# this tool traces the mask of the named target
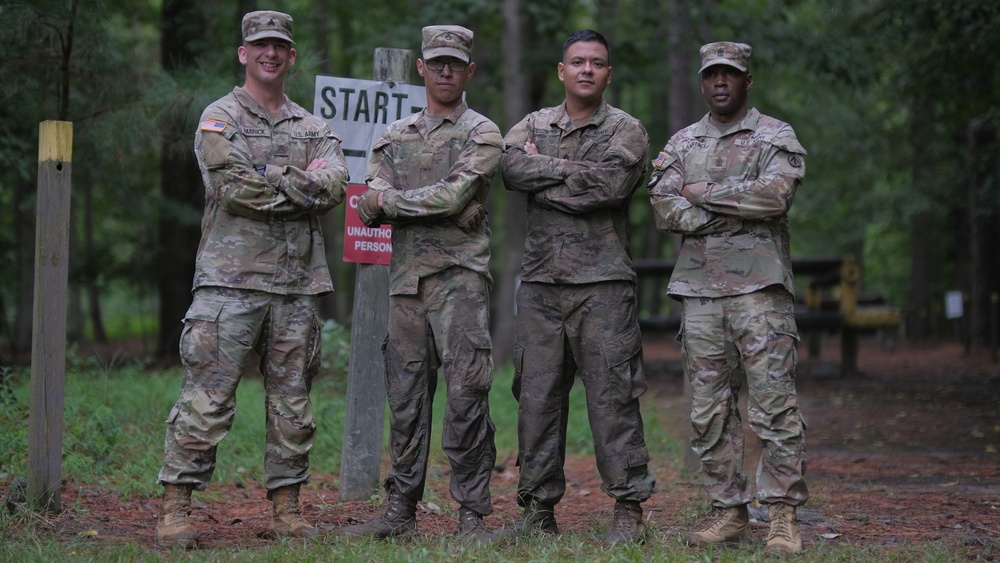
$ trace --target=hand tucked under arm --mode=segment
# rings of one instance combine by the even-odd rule
[[[331,133],[316,146],[316,155],[304,170],[293,166],[282,166],[266,165],[265,177],[299,206],[314,214],[322,214],[344,201],[349,176],[339,140]]]
[[[699,207],[691,203],[683,193],[690,185],[684,185],[684,172],[680,163],[675,161],[664,169],[657,169],[647,187],[656,225],[659,230],[687,235],[703,235],[735,231],[740,228],[742,221],[738,218],[724,216]]]

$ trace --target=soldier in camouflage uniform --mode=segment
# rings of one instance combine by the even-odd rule
[[[750,45],[719,41],[701,47],[701,90],[710,110],[702,120],[675,133],[655,160],[649,193],[658,229],[684,235],[667,293],[683,303],[680,336],[687,374],[692,386],[692,448],[701,457],[704,481],[716,513],[708,528],[687,535],[690,544],[730,543],[750,539],[748,504],[754,497],[743,471],[743,430],[737,403],[743,369],[749,388],[748,420],[762,447],[756,478],[756,498],[769,507],[771,526],[766,549],[787,554],[802,550],[795,510],[806,502],[804,424],[797,405],[795,382],[797,333],[793,310],[793,292],[787,212],[805,173],[805,152],[789,125],[747,107],[747,94],[754,84],[749,69]]]
[[[426,26],[422,31],[422,55],[416,66],[426,85],[427,107],[420,112],[391,124],[375,142],[365,179],[370,189],[359,198],[358,213],[365,225],[392,224],[392,254],[390,266],[388,336],[383,346],[390,417],[391,470],[384,484],[388,497],[383,514],[368,522],[343,528],[345,534],[384,538],[416,530],[415,509],[424,492],[431,434],[432,401],[438,384],[438,369],[442,367],[447,396],[443,425],[443,447],[452,468],[450,494],[460,505],[460,534],[485,542],[494,538],[482,519],[493,511],[489,488],[491,472],[495,462],[494,424],[490,417],[488,398],[493,376],[492,345],[489,331],[490,231],[483,206],[500,161],[503,140],[496,124],[469,108],[462,98],[466,83],[476,68],[471,59],[473,32],[457,25]]]
[[[242,22],[244,42],[238,49],[239,60],[246,68],[246,82],[204,110],[195,138],[195,150],[206,192],[201,241],[197,254],[193,302],[186,315],[179,351],[186,371],[178,400],[167,418],[164,463],[157,479],[166,489],[155,533],[160,546],[197,547],[198,535],[189,518],[192,489],[206,490],[215,467],[217,447],[234,423],[236,388],[253,355],[259,356],[266,393],[265,487],[273,504],[273,529],[278,536],[309,537],[318,533],[299,513],[298,488],[309,479],[308,455],[316,430],[308,393],[320,362],[320,323],[316,297],[333,290],[318,218],[344,199],[348,171],[339,140],[326,124],[283,95],[283,81],[296,56],[291,35],[292,18],[284,13],[261,11],[246,14]]]
[[[642,533],[642,502],[649,498],[654,487],[638,400],[647,387],[642,366],[640,332],[637,319],[636,278],[630,255],[628,226],[631,197],[643,180],[649,144],[646,131],[637,119],[608,104],[602,97],[612,73],[608,43],[601,34],[582,29],[565,40],[562,61],[556,66],[567,96],[562,104],[530,113],[507,133],[502,168],[506,189],[527,194],[527,230],[517,302],[513,393],[518,402],[519,468],[518,501],[525,513],[510,533],[544,532],[559,533],[553,510],[566,491],[564,467],[569,392],[578,374],[586,390],[588,413],[603,490],[616,501],[612,523],[604,539],[606,543],[640,541]]]

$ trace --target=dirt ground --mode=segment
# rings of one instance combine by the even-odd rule
[[[966,546],[972,556],[990,561],[1000,558],[1000,376],[1000,366],[989,349],[975,347],[968,354],[961,344],[950,342],[898,342],[890,349],[874,337],[862,338],[858,363],[862,373],[846,376],[839,375],[839,343],[833,336],[823,337],[823,359],[810,359],[803,343],[800,353],[798,393],[807,424],[809,503],[799,511],[806,550],[829,544],[890,547],[906,544],[938,542]],[[43,519],[68,539],[82,534],[101,542],[122,542],[138,538],[156,550],[153,534],[159,499],[129,501],[67,481],[62,505],[82,507]],[[212,485],[219,501],[195,497],[195,521],[202,534],[202,548],[264,546],[274,541],[269,531],[269,505],[261,490]],[[671,339],[647,339],[644,348],[651,388],[644,400],[644,411],[656,411],[671,436],[682,440],[687,428],[678,349]],[[594,522],[610,519],[612,502],[601,490],[592,458],[578,455],[567,462],[568,491],[556,514],[563,531],[591,531]],[[704,493],[693,475],[665,467],[653,467],[658,484],[656,494],[644,505],[653,531],[668,541],[684,532],[692,501],[704,505]],[[317,473],[302,495],[305,515],[327,532],[372,515],[378,509],[367,502],[339,503],[335,475]],[[450,534],[457,529],[449,499],[446,465],[435,463],[428,486],[447,507],[421,502],[418,524],[421,535]],[[486,519],[491,528],[508,525],[520,514],[514,499],[517,471],[510,459],[500,460],[493,481],[495,513]],[[755,524],[755,538],[766,537],[766,523]],[[748,452],[747,467],[754,463],[752,452]],[[748,448],[757,443],[748,433]],[[0,499],[6,495],[5,485],[0,485]]]

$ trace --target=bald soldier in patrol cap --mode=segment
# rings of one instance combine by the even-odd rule
[[[247,13],[242,20],[243,43],[236,51],[245,71],[245,84],[205,108],[195,135],[195,151],[206,191],[201,240],[197,254],[192,303],[185,319],[179,348],[185,371],[180,396],[168,415],[163,466],[157,480],[166,487],[155,533],[159,546],[197,547],[198,533],[189,519],[192,490],[206,490],[215,468],[217,447],[229,431],[234,420],[236,387],[249,362],[258,360],[266,394],[265,488],[273,506],[272,529],[278,536],[311,537],[318,531],[301,516],[298,498],[300,486],[309,480],[309,454],[316,428],[308,392],[320,365],[321,324],[316,298],[332,291],[319,218],[344,199],[348,175],[340,141],[324,122],[284,96],[283,81],[297,58],[292,37],[292,17],[272,10]]]
[[[751,534],[747,505],[755,498],[769,507],[770,527],[766,550],[778,553],[795,553],[803,549],[795,508],[806,503],[804,424],[797,403],[795,385],[797,332],[793,310],[794,292],[789,246],[788,210],[805,173],[805,151],[790,125],[746,106],[749,92],[754,86],[749,64],[752,48],[745,43],[715,42],[701,47],[701,91],[710,111],[703,119],[675,133],[653,162],[654,170],[648,187],[658,229],[684,235],[667,293],[682,303],[681,341],[686,374],[692,386],[692,447],[702,460],[702,475],[715,513],[707,528],[686,535],[688,544],[710,544],[749,541]],[[743,371],[749,388],[748,422],[763,448],[756,474],[756,493],[742,470],[744,449],[743,430],[737,403]]]
[[[490,231],[484,204],[501,159],[502,137],[496,124],[468,107],[462,95],[477,66],[472,60],[473,31],[457,25],[432,25],[422,29],[422,58],[417,60],[417,71],[424,79],[428,107],[391,124],[375,142],[365,178],[369,189],[361,196],[357,208],[361,219],[368,227],[380,223],[392,223],[392,254],[390,266],[388,336],[383,346],[390,417],[391,468],[384,484],[388,497],[383,513],[370,521],[341,529],[345,534],[384,538],[416,531],[415,505],[423,496],[427,470],[433,398],[438,384],[438,368],[442,368],[447,394],[442,433],[443,448],[451,465],[451,496],[459,505],[460,535],[485,542],[494,538],[482,519],[493,511],[489,487],[496,456],[494,441],[495,427],[490,417],[488,397],[493,379],[492,343],[489,331]]]

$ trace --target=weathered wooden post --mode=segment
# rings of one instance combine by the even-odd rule
[[[384,423],[385,395],[384,367],[381,345],[387,332],[389,271],[386,265],[358,264],[357,269],[352,328],[348,388],[341,462],[339,497],[341,501],[368,499],[378,487]],[[374,80],[408,84],[412,53],[408,50],[377,48],[374,55]]]
[[[61,512],[60,496],[66,347],[66,326],[72,147],[72,122],[46,121],[40,124],[38,168],[37,213],[33,313],[32,360],[30,393],[28,466],[28,498],[33,505],[53,513]]]

